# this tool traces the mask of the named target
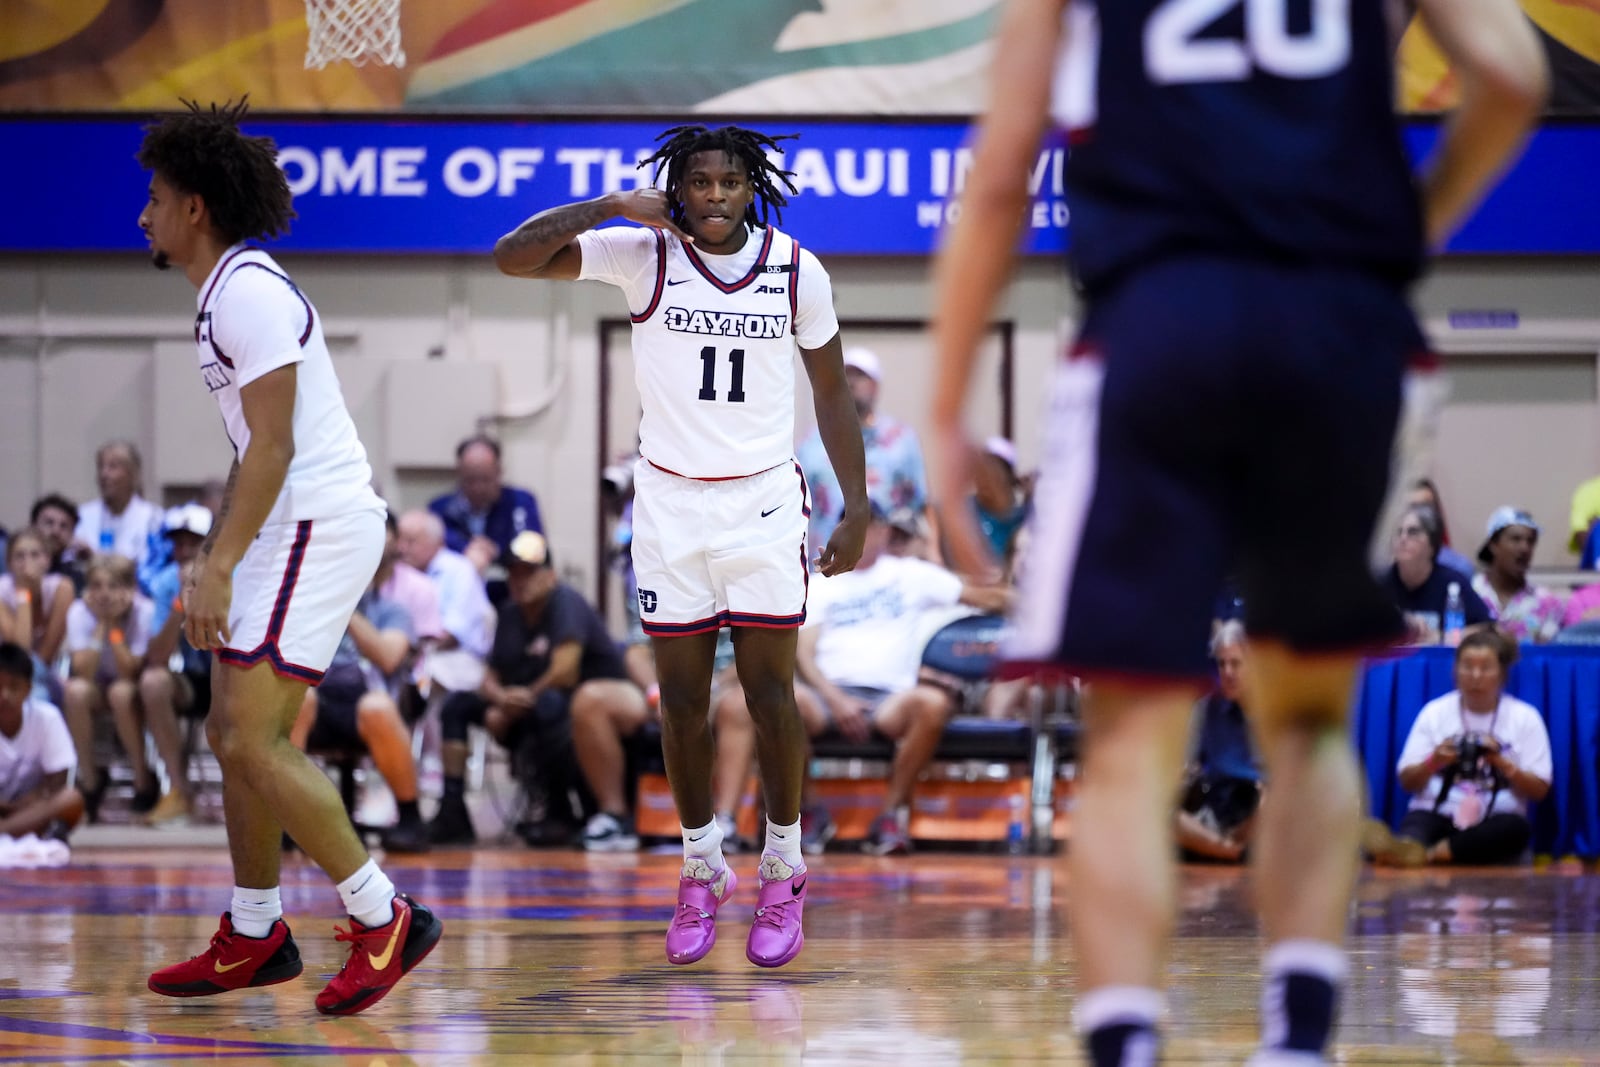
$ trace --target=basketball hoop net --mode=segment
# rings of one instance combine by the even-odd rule
[[[306,0],[309,33],[305,62],[306,69],[321,69],[331,62],[344,61],[360,66],[371,60],[398,67],[405,66],[406,57],[402,48],[399,18],[400,0]]]

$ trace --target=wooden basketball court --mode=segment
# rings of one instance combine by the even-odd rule
[[[677,856],[490,850],[447,852],[385,863],[397,884],[434,908],[448,926],[440,948],[383,1003],[365,1015],[335,1020],[316,1015],[311,999],[343,957],[330,932],[340,908],[332,887],[305,860],[287,861],[283,884],[286,909],[308,966],[301,979],[272,988],[193,1000],[162,999],[144,989],[149,970],[204,948],[232,885],[225,852],[205,850],[82,850],[64,870],[0,871],[0,1063],[430,1064],[878,1064],[1081,1063],[1070,1028],[1071,953],[1061,907],[1070,890],[1060,860],[973,854],[881,859],[842,854],[816,858],[804,954],[782,971],[759,971],[743,958],[754,880],[723,910],[722,938],[707,960],[690,968],[670,967],[661,942],[675,894]],[[1573,871],[1369,872],[1360,888],[1341,1062],[1351,1064],[1600,1064],[1600,955],[1596,942],[1600,878]],[[1241,1064],[1254,1037],[1258,948],[1246,874],[1192,866],[1184,871],[1180,930],[1171,971],[1174,1026],[1166,1063]]]

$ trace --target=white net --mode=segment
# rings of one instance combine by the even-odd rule
[[[405,64],[399,21],[400,0],[306,0],[309,33],[305,62],[306,69],[320,69],[332,62],[347,61],[359,67],[370,60],[399,67]]]

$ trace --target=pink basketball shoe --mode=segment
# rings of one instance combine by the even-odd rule
[[[676,910],[667,932],[666,951],[668,961],[673,964],[684,965],[696,962],[709,953],[716,940],[715,918],[718,907],[729,899],[736,888],[737,879],[730,867],[714,873],[704,860],[686,860],[681,874]]]
[[[760,890],[756,912],[747,943],[747,957],[753,964],[763,967],[779,967],[789,962],[799,954],[804,943],[802,920],[809,870],[803,865],[792,867],[774,854],[762,855],[759,868]]]

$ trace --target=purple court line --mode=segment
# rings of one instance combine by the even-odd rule
[[[236,1057],[265,1054],[298,1055],[404,1055],[410,1054],[394,1048],[329,1046],[325,1045],[294,1045],[163,1034],[149,1034],[71,1023],[62,1023],[0,1016],[0,1031],[55,1038],[116,1042],[133,1045],[162,1046],[191,1046],[217,1057]],[[87,1054],[68,1058],[73,1060],[136,1059],[160,1058],[171,1053],[150,1052]],[[0,1056],[0,1063],[37,1061],[37,1054]]]
[[[0,1000],[48,999],[75,996],[86,996],[91,994],[82,991],[64,990],[0,989]]]

